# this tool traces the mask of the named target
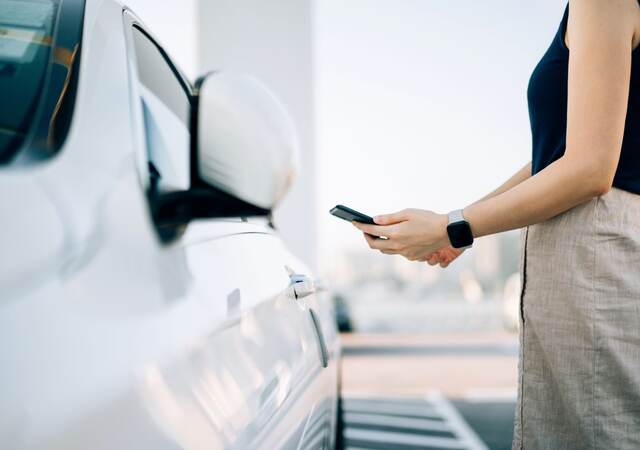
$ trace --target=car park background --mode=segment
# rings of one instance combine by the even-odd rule
[[[436,390],[449,400],[489,448],[508,448],[515,390],[519,236],[517,232],[482,239],[447,270],[372,253],[354,228],[328,215],[329,208],[339,202],[372,215],[412,206],[444,212],[467,205],[492,189],[527,161],[531,145],[526,105],[527,79],[555,32],[565,3],[556,1],[470,0],[271,0],[192,0],[160,3],[153,0],[135,0],[128,3],[144,19],[191,79],[210,70],[223,69],[255,74],[269,85],[288,107],[299,130],[302,168],[295,187],[276,214],[275,222],[290,247],[323,277],[339,302],[341,318],[354,332],[344,336],[343,386],[346,396],[407,396],[418,399]]]

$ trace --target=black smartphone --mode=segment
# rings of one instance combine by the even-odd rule
[[[337,217],[350,222],[354,221],[366,224],[376,225],[374,221],[371,217],[354,210],[345,206],[341,205],[337,205],[329,211],[331,214]]]

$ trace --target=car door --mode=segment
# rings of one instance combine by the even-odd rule
[[[249,220],[238,218],[194,221],[167,246],[182,248],[185,258],[174,268],[167,268],[167,272],[185,273],[189,281],[188,295],[203,306],[204,319],[210,321],[210,330],[205,339],[199,341],[164,365],[156,365],[147,375],[148,381],[140,393],[155,424],[167,435],[191,448],[273,449],[278,448],[325,448],[329,445],[328,378],[323,374],[328,356],[321,323],[308,304],[314,302],[313,281],[302,264],[291,255],[266,219]],[[140,175],[144,188],[162,193],[189,188],[189,125],[190,87],[162,49],[131,13],[125,11],[129,48],[134,57],[130,70],[138,81],[132,93],[132,109],[137,112]],[[178,412],[185,420],[175,420]],[[307,433],[314,425],[317,431]]]
[[[309,448],[327,448],[327,426],[309,435],[304,431],[322,415],[326,416],[326,380],[324,376],[326,352],[311,315],[308,302],[312,295],[299,299],[296,289],[297,284],[304,283],[304,275],[293,268],[304,270],[299,262],[288,253],[280,238],[263,224],[249,223],[218,222],[196,224],[184,237],[189,268],[194,282],[194,295],[217,306],[225,316],[223,323],[208,338],[209,361],[201,369],[207,373],[208,385],[213,395],[200,397],[221,435],[225,436],[225,446],[238,449]],[[217,237],[209,238],[213,232]]]

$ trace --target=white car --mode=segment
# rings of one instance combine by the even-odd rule
[[[192,87],[134,14],[114,0],[0,0],[0,448],[8,450],[45,449],[49,450],[304,449],[332,448],[335,444],[339,347],[332,307],[305,265],[288,251],[271,222],[271,212],[290,186],[295,167],[296,142],[292,123],[279,102],[261,83],[251,77],[212,73]]]

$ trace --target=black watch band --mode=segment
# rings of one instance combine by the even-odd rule
[[[474,239],[470,225],[464,217],[462,210],[456,210],[448,213],[448,220],[447,233],[452,247],[462,249],[468,248],[473,245]]]

